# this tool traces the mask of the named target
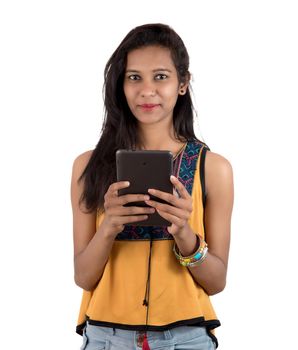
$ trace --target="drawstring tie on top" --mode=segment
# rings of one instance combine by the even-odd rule
[[[147,307],[146,316],[146,328],[147,330],[148,318],[149,306],[149,302],[150,282],[150,278],[151,266],[151,262],[152,242],[152,237],[150,232],[150,249],[148,261],[148,269],[147,276],[146,289],[144,298],[143,302],[143,306]],[[150,349],[147,337],[147,333],[145,332],[142,345],[142,350],[150,350]]]

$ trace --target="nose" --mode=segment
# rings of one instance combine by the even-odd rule
[[[149,82],[143,82],[142,86],[141,87],[140,93],[142,97],[151,97],[156,95],[156,88],[153,83]]]

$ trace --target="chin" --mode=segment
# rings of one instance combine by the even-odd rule
[[[138,117],[136,118],[137,122],[137,123],[149,125],[151,124],[155,124],[161,122],[162,120],[162,118],[156,118],[148,116],[146,117]]]

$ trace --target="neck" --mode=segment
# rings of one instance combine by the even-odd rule
[[[139,148],[147,150],[173,150],[183,143],[175,137],[174,126],[171,124],[166,127],[162,127],[159,125],[139,125],[138,131],[139,133],[139,139],[140,141]]]

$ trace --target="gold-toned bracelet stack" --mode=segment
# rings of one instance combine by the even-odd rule
[[[181,265],[188,267],[197,266],[201,264],[206,258],[208,250],[208,246],[207,244],[201,236],[197,235],[197,237],[200,241],[199,247],[198,248],[195,253],[191,255],[186,257],[182,256],[180,252],[177,247],[176,243],[174,243],[173,250],[174,253],[176,257],[179,261]]]

